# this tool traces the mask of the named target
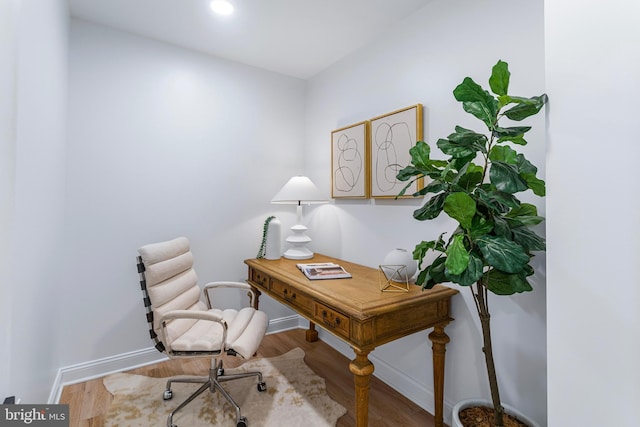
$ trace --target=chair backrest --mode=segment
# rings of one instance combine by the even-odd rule
[[[197,283],[197,276],[193,267],[193,258],[188,239],[183,236],[172,240],[145,245],[138,249],[138,272],[149,324],[151,337],[159,351],[165,352],[164,340],[159,319],[165,313],[172,310],[206,310],[206,306],[200,299],[200,289]],[[172,336],[177,336],[193,326],[195,320],[178,319],[167,324],[167,332]]]

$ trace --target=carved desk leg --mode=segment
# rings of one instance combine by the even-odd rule
[[[309,322],[309,328],[306,332],[306,341],[309,342],[314,342],[318,341],[318,332],[315,327],[315,323],[311,322]]]
[[[356,427],[367,427],[368,423],[368,412],[369,390],[370,378],[374,370],[374,366],[368,358],[369,351],[361,351],[354,348],[354,352],[356,353],[356,358],[350,363],[349,367],[350,371],[354,374],[355,390],[356,420]]]
[[[433,362],[434,386],[435,427],[444,427],[443,418],[444,379],[445,356],[446,346],[450,339],[443,330],[449,322],[445,322],[435,326],[433,331],[429,334],[429,338],[432,342]]]

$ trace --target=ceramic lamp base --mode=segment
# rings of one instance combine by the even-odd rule
[[[291,227],[293,234],[285,239],[292,246],[284,254],[283,256],[288,259],[308,259],[313,257],[314,253],[306,247],[307,243],[311,242],[311,238],[306,235],[305,233],[307,229],[304,225],[298,224]]]

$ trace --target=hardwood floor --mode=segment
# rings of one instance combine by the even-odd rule
[[[348,413],[339,419],[336,425],[340,427],[355,427],[354,394],[353,377],[348,368],[349,360],[324,342],[309,343],[305,341],[305,330],[296,329],[266,336],[257,352],[259,356],[270,357],[282,354],[296,347],[302,348],[306,352],[305,363],[325,380],[328,394],[348,409]],[[434,417],[373,376],[371,380],[369,403],[369,427],[410,427],[415,426],[434,427]],[[112,398],[102,384],[102,378],[92,380],[64,387],[61,396],[60,403],[68,403],[70,407],[70,427],[96,427],[104,425],[104,416]],[[176,359],[132,370],[127,372],[156,377],[165,377],[182,374],[200,375],[209,369],[208,359]],[[233,366],[232,359],[225,360],[226,366]]]

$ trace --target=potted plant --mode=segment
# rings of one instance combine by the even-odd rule
[[[527,278],[534,273],[530,263],[534,252],[546,250],[545,240],[531,228],[545,219],[537,214],[537,206],[519,201],[515,194],[529,190],[542,198],[545,194],[545,182],[536,177],[537,168],[513,147],[527,144],[525,137],[531,126],[504,126],[499,122],[505,119],[518,122],[539,112],[547,101],[546,94],[529,98],[508,95],[510,76],[507,62],[499,61],[493,66],[489,84],[492,94],[468,77],[452,91],[455,99],[462,103],[463,109],[481,121],[487,130],[483,133],[457,126],[452,134],[437,141],[436,146],[449,158],[445,160],[432,159],[429,145],[422,140],[410,149],[411,163],[396,175],[399,180],[408,182],[399,196],[417,179],[428,178],[426,185],[412,196],[431,195],[421,208],[414,211],[413,217],[421,221],[434,219],[443,212],[457,222],[457,226],[447,237],[444,232],[434,240],[418,242],[413,253],[414,259],[418,260],[419,269],[416,284],[428,290],[438,283],[451,282],[471,289],[482,328],[483,347],[494,412],[494,426],[504,426],[504,409],[500,398],[492,347],[488,300],[490,292],[496,295],[509,295],[533,290]],[[435,260],[423,266],[428,251],[436,251]]]

